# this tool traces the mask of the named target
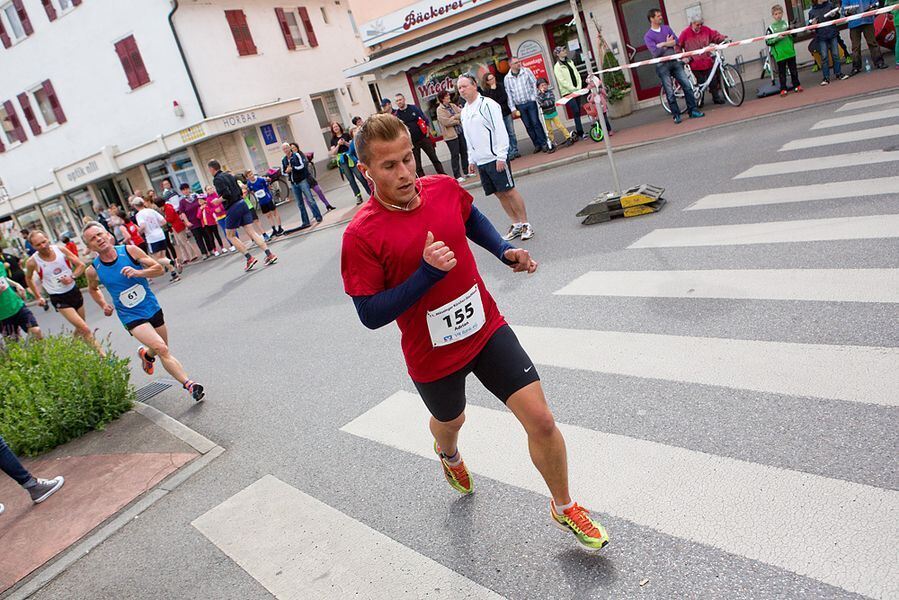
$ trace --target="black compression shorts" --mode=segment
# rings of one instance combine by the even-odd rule
[[[539,380],[539,376],[533,363],[508,325],[504,325],[495,332],[478,355],[462,369],[435,381],[426,383],[413,382],[431,414],[439,421],[444,422],[451,421],[463,413],[466,404],[465,391],[465,381],[468,374],[473,373],[489,391],[504,403],[515,393],[531,383]]]

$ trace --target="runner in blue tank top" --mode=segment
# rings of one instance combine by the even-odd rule
[[[115,246],[113,238],[100,223],[90,222],[82,229],[82,238],[88,247],[98,255],[86,272],[89,284],[89,294],[108,317],[115,311],[126,329],[142,344],[138,351],[143,370],[148,374],[153,374],[155,359],[159,357],[166,371],[179,382],[197,402],[204,398],[204,387],[188,378],[182,365],[169,351],[168,338],[163,312],[146,279],[161,276],[165,272],[163,266],[136,246]],[[113,306],[108,303],[99,287],[101,282],[113,298]]]

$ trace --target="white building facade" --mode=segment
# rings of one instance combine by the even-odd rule
[[[374,112],[374,103],[364,78],[343,76],[342,68],[362,58],[363,50],[347,7],[334,0],[287,6],[274,2],[144,0],[137,2],[114,0],[0,0],[0,183],[0,234],[12,238],[16,229],[41,227],[55,240],[65,233],[78,233],[82,217],[93,217],[98,208],[121,202],[135,190],[160,189],[163,179],[200,189],[210,182],[204,164],[213,157],[234,172],[280,165],[280,143],[295,140],[318,160],[327,158],[328,121],[347,123],[354,115]]]

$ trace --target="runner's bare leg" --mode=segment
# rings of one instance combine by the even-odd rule
[[[182,365],[170,352],[167,341],[167,330],[164,325],[156,329],[149,323],[142,323],[131,330],[131,334],[148,349],[148,355],[159,357],[165,370],[182,385],[189,380]]]
[[[457,447],[458,434],[465,420],[464,412],[453,420],[446,422],[439,421],[432,416],[429,423],[429,427],[432,434],[440,447],[441,452],[449,456],[455,455]]]

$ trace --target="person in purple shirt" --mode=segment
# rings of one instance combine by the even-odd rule
[[[682,121],[680,110],[674,92],[672,79],[676,79],[684,91],[688,114],[692,118],[700,118],[705,115],[697,107],[692,85],[687,77],[683,67],[683,63],[679,60],[671,60],[656,64],[656,72],[664,89],[674,121],[678,124]],[[652,56],[656,58],[678,53],[677,42],[677,34],[667,25],[663,24],[663,17],[660,9],[650,9],[647,16],[650,23],[650,29],[644,34],[644,41]]]

